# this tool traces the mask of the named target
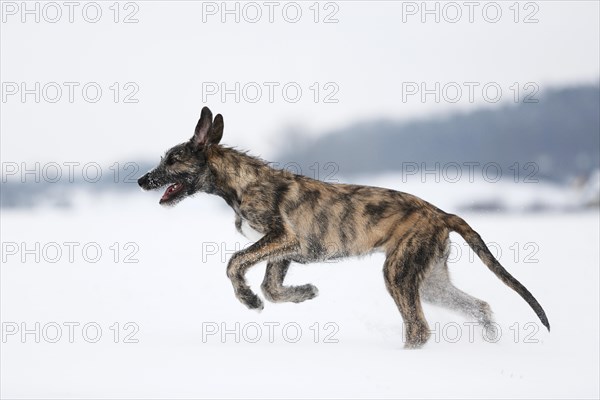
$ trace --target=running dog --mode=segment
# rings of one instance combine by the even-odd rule
[[[238,299],[250,309],[263,309],[263,302],[246,283],[245,274],[249,268],[263,261],[267,262],[266,273],[261,288],[266,299],[273,302],[300,302],[317,297],[317,288],[310,284],[298,286],[284,286],[284,279],[291,262],[309,263],[382,251],[386,256],[383,271],[386,287],[396,304],[404,321],[407,348],[423,347],[431,334],[422,309],[421,300],[455,310],[473,317],[487,328],[492,329],[492,313],[488,304],[457,289],[450,281],[447,263],[449,252],[449,233],[453,231],[461,235],[486,266],[503,282],[518,293],[532,308],[549,331],[549,322],[543,309],[533,295],[496,260],[480,236],[461,217],[447,213],[414,195],[383,188],[344,184],[331,184],[272,168],[264,161],[220,144],[224,127],[223,117],[219,114],[213,119],[211,111],[204,107],[192,138],[168,150],[157,167],[140,178],[138,183],[145,191],[167,187],[160,200],[161,205],[173,205],[189,196],[202,192],[221,196],[235,212],[237,230],[244,233],[249,227],[263,236],[252,245],[234,254],[229,261],[226,271]]]

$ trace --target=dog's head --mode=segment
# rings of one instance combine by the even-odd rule
[[[167,151],[157,167],[137,180],[139,185],[143,190],[153,190],[168,186],[159,203],[163,205],[173,205],[187,197],[197,192],[208,191],[210,183],[210,172],[207,161],[207,153],[210,147],[219,143],[222,137],[224,125],[222,116],[218,113],[213,122],[212,113],[208,108],[204,107],[192,138],[187,142],[175,146]]]

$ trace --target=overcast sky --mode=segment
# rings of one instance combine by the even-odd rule
[[[513,102],[515,94],[539,97],[535,90],[571,84],[599,82],[599,2],[566,1],[514,2],[478,2],[471,8],[463,3],[426,3],[433,14],[422,14],[421,2],[369,2],[293,3],[227,3],[233,13],[222,14],[221,2],[121,2],[118,11],[111,2],[81,3],[72,10],[58,1],[59,9],[38,2],[40,22],[36,22],[35,2],[28,3],[33,13],[23,13],[21,2],[3,2],[0,57],[2,89],[1,118],[1,156],[3,162],[94,161],[104,164],[142,158],[156,160],[165,149],[190,137],[203,104],[225,117],[224,143],[241,147],[263,156],[270,157],[285,138],[280,134],[290,127],[308,137],[364,119],[379,117],[399,120]],[[420,92],[423,84],[433,91],[422,100]],[[39,82],[40,102],[36,103],[35,82]],[[96,20],[96,4],[100,4],[102,15]],[[22,98],[24,87],[33,91]],[[220,89],[230,90],[223,100]]]

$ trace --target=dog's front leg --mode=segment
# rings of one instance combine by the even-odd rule
[[[283,282],[291,262],[290,260],[281,260],[277,261],[270,261],[267,265],[265,277],[261,286],[263,293],[267,299],[273,302],[292,302],[299,303],[313,298],[317,296],[318,290],[315,286],[308,284],[297,286],[284,286]]]
[[[299,247],[296,241],[290,239],[283,234],[275,234],[271,233],[266,235],[247,249],[241,251],[234,254],[230,260],[227,267],[227,275],[231,280],[237,298],[250,309],[255,309],[262,310],[264,307],[262,300],[253,292],[247,284],[245,278],[245,273],[249,268],[258,263],[267,260],[282,260],[294,255],[298,251]]]

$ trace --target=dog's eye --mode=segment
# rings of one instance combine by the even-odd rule
[[[166,165],[172,165],[177,161],[173,155],[169,155],[165,161]]]

